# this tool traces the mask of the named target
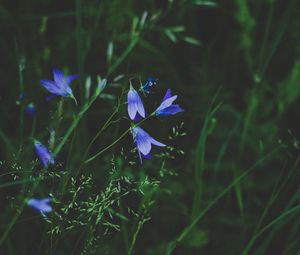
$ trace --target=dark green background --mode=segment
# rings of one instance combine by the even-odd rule
[[[248,169],[254,166],[253,171],[216,200],[211,208],[177,245],[174,254],[241,254],[254,236],[257,224],[261,220],[257,233],[270,223],[275,223],[256,238],[248,254],[298,254],[300,222],[298,211],[279,218],[299,203],[299,170],[298,157],[300,90],[300,1],[244,0],[220,1],[208,6],[197,0],[153,1],[114,0],[38,1],[28,0],[24,1],[0,1],[0,127],[1,131],[0,158],[8,164],[0,170],[4,173],[14,164],[15,156],[5,141],[7,136],[17,149],[20,143],[24,144],[23,159],[29,161],[34,158],[30,141],[26,137],[30,134],[32,119],[24,117],[24,141],[20,140],[19,122],[21,106],[16,104],[20,94],[20,77],[24,80],[25,103],[34,102],[37,107],[36,136],[46,141],[58,100],[48,103],[44,100],[48,94],[39,84],[39,79],[51,79],[53,67],[63,68],[67,73],[80,73],[80,78],[71,85],[79,103],[83,104],[85,77],[91,75],[95,84],[95,76],[100,75],[107,78],[109,83],[119,74],[125,74],[124,78],[118,87],[108,86],[105,92],[116,97],[120,95],[122,88],[128,89],[128,79],[135,77],[145,80],[149,76],[158,77],[160,82],[146,102],[147,107],[158,105],[166,89],[170,88],[178,97],[177,102],[185,109],[185,113],[174,117],[151,122],[145,129],[161,142],[165,141],[173,126],[184,122],[184,130],[188,135],[180,138],[172,145],[185,151],[184,155],[168,162],[168,168],[179,175],[163,178],[160,188],[155,194],[155,203],[150,210],[151,220],[144,225],[137,239],[133,254],[165,254],[169,243],[180,235],[203,210],[235,180]],[[80,229],[68,235],[53,248],[48,235],[44,235],[46,222],[35,220],[17,223],[2,246],[5,254],[79,254],[83,246],[80,240],[75,252],[72,245],[79,240]],[[83,149],[93,137],[106,118],[112,113],[116,103],[114,99],[103,99],[95,103],[76,131],[75,144],[68,167],[73,168],[80,162]],[[105,185],[112,155],[118,155],[121,147],[128,151],[132,145],[131,136],[92,164],[85,171],[94,174],[98,184]],[[102,237],[95,254],[127,254],[122,232],[115,232]],[[132,42],[132,21],[141,17],[143,11],[148,11],[148,19],[136,45],[117,68],[109,73],[109,68]],[[22,191],[14,187],[0,190],[2,204],[0,212],[1,233],[11,218],[13,208],[9,208],[10,198]],[[95,143],[92,149],[94,153],[114,140],[128,125],[128,120],[121,119],[119,123],[106,130],[101,139]],[[139,176],[141,171],[146,175],[157,177],[157,159],[145,163],[143,170],[138,166],[124,168],[134,176]],[[62,136],[74,109],[72,102],[67,102],[64,127],[57,135]],[[173,34],[177,40],[167,35],[165,30],[184,25],[185,31]],[[114,52],[111,63],[107,59],[108,42],[113,42]],[[69,149],[65,148],[59,156],[62,162],[66,161]],[[186,42],[185,36],[196,38],[195,44]],[[129,204],[137,204],[140,198],[130,198]],[[132,233],[131,223],[126,222],[127,232]],[[126,105],[118,116],[126,116]],[[221,104],[217,111],[210,115],[217,104]],[[25,214],[29,218],[33,214],[29,209]],[[12,180],[2,178],[1,183]],[[20,65],[24,66],[20,76]]]

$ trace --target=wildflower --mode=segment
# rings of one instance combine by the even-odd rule
[[[46,168],[50,165],[48,164],[55,164],[54,158],[53,157],[51,153],[43,144],[36,140],[34,140],[34,144],[35,152],[37,155],[44,168]]]
[[[151,145],[154,145],[162,147],[167,146],[164,144],[159,142],[153,138],[146,132],[141,128],[139,127],[133,127],[132,130],[133,136],[134,142],[135,140],[136,146],[141,160],[141,155],[145,158],[149,159],[151,156],[150,152],[151,150]]]
[[[172,103],[176,100],[177,96],[177,95],[172,96],[171,94],[171,90],[169,89],[168,89],[163,99],[163,101],[160,105],[156,110],[155,112],[156,116],[161,116],[174,115],[179,112],[183,112],[184,110],[178,105],[173,105]]]
[[[145,80],[147,81],[142,85],[141,89],[144,93],[149,94],[150,92],[151,87],[156,85],[158,81],[158,79],[157,78],[149,77]]]
[[[62,71],[58,69],[54,69],[53,71],[53,75],[54,81],[48,80],[40,80],[40,83],[51,93],[55,96],[70,97],[76,101],[75,97],[74,96],[70,87],[70,83],[75,79],[79,77],[80,76],[75,74],[73,75],[65,75]]]
[[[128,102],[128,113],[131,120],[137,120],[141,117],[145,118],[145,112],[143,104],[141,99],[137,91],[131,86],[127,96]]]
[[[38,199],[32,198],[27,201],[27,205],[36,210],[44,216],[45,216],[45,213],[50,213],[52,211],[52,207],[48,204],[52,201],[51,200],[50,198]]]
[[[27,114],[32,117],[36,117],[35,116],[37,112],[35,105],[33,103],[29,103],[25,108],[26,109],[24,109]]]

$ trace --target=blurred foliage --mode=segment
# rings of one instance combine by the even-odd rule
[[[298,110],[300,106],[300,1],[252,0],[201,1],[197,0],[142,1],[124,0],[108,0],[40,1],[29,0],[25,1],[1,1],[0,6],[0,81],[0,152],[1,168],[0,182],[1,194],[0,240],[1,254],[202,254],[298,254],[300,248],[299,237],[300,225],[299,210],[299,148],[300,126]],[[55,128],[56,142],[60,141],[74,118],[72,102],[44,101],[47,95],[37,81],[50,78],[53,67],[60,67],[67,73],[80,73],[80,78],[72,87],[81,106],[86,101],[88,87],[93,92],[98,75],[108,79],[108,86],[81,121],[67,143],[69,149],[63,148],[59,155],[61,162],[59,180],[79,166],[84,179],[93,174],[93,182],[78,201],[78,210],[89,210],[95,201],[106,198],[108,186],[113,185],[114,194],[131,193],[120,201],[114,196],[114,204],[101,209],[96,206],[90,219],[84,217],[84,224],[76,221],[76,214],[62,220],[66,207],[51,219],[59,230],[57,235],[51,225],[28,209],[11,225],[14,212],[22,207],[16,196],[31,189],[29,184],[16,182],[22,174],[5,175],[10,171],[29,171],[28,180],[38,172],[29,136],[36,135],[46,142]],[[148,128],[153,136],[165,137],[170,147],[166,154],[160,154],[140,167],[130,153],[132,146],[131,138],[126,139],[88,165],[81,166],[84,149],[118,106],[118,118],[89,149],[92,155],[118,137],[128,124],[122,117],[127,113],[117,101],[128,87],[128,80],[134,78],[136,84],[150,76],[160,78],[153,101],[146,101],[150,106],[159,104],[165,90],[170,87],[186,112],[179,117],[161,120],[159,128],[151,122]],[[55,190],[56,178],[46,184],[51,193],[69,193],[66,199],[76,202],[72,197],[79,181],[73,180],[70,190]],[[23,114],[24,106],[32,102],[38,107],[36,121]],[[105,215],[99,229],[96,223],[98,209]],[[115,190],[117,183],[126,180],[126,190]],[[40,188],[39,192],[44,195],[50,192]],[[176,140],[171,136],[178,129]],[[45,172],[45,181],[49,177]]]

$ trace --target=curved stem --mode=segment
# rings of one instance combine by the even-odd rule
[[[119,136],[120,137],[108,146],[103,149],[91,157],[84,161],[85,165],[86,164],[92,161],[99,156],[112,147],[116,144],[123,138],[124,138],[131,129],[131,127],[129,128]],[[133,126],[138,126],[142,124],[145,121],[151,117],[154,116],[155,112],[154,112],[149,115],[149,116],[142,120],[138,123]]]

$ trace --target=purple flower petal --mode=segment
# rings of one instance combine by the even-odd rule
[[[71,81],[78,77],[78,75],[73,75],[65,76],[63,72],[59,69],[55,68],[53,71],[53,77],[54,81],[44,80],[42,80],[40,81],[43,86],[51,93],[55,95],[64,97],[68,97],[72,95],[72,90],[70,87],[70,85]]]
[[[55,82],[48,80],[40,80],[40,83],[51,93],[57,95],[61,95],[61,89],[57,86]]]
[[[171,89],[168,89],[166,92],[165,97],[164,95],[163,101],[164,101],[172,96],[171,91]]]
[[[128,107],[128,114],[130,118],[131,119],[133,120],[134,119],[137,112],[135,103],[134,98],[135,95],[133,91],[131,90],[130,89],[127,95]]]
[[[173,96],[169,98],[162,102],[160,106],[158,107],[156,111],[159,111],[168,107],[176,100],[177,96],[176,94],[175,96]]]
[[[28,206],[29,206],[36,210],[42,214],[51,212],[52,211],[52,207],[48,204],[52,201],[51,200],[50,198],[38,199],[32,198],[27,201]]]
[[[144,118],[145,116],[145,112],[143,104],[141,99],[137,91],[132,88],[131,87],[127,95],[128,107],[128,114],[130,118],[130,119],[134,120],[136,116],[137,112],[138,113]]]
[[[133,130],[133,136],[136,143],[137,148],[138,152],[142,154],[143,157],[147,157],[151,150],[151,144],[162,147],[167,145],[164,144],[159,142],[153,138],[145,131],[142,128],[138,127],[134,127]]]
[[[166,145],[158,141],[151,137],[150,136],[150,140],[151,144],[161,147],[167,146]]]
[[[149,135],[142,129],[138,127],[136,128],[135,129],[135,134],[136,132],[135,138],[137,146],[137,148],[143,155],[147,155],[151,150],[151,140]]]
[[[143,155],[143,158],[148,159],[148,160],[152,158],[151,153],[146,154],[148,155]]]
[[[165,108],[161,110],[158,110],[156,113],[157,116],[161,116],[174,115],[177,113],[185,111],[178,105],[172,105],[170,106]]]
[[[70,83],[75,79],[79,78],[80,75],[76,74],[74,74],[66,76],[67,85],[68,87]]]
[[[49,165],[50,164],[55,164],[55,162],[52,155],[48,149],[42,144],[39,141],[35,140],[34,140],[34,145],[35,151],[39,159],[43,166],[43,167],[47,168]]]
[[[64,87],[66,82],[64,73],[59,69],[55,68],[54,70],[53,68],[53,76],[55,83],[61,87],[62,86]]]
[[[162,116],[173,115],[179,112],[183,112],[184,110],[178,105],[172,105],[175,100],[177,99],[177,95],[173,96],[171,96],[171,91],[172,90],[168,89],[161,104],[160,105],[156,110],[155,112],[156,116]]]

